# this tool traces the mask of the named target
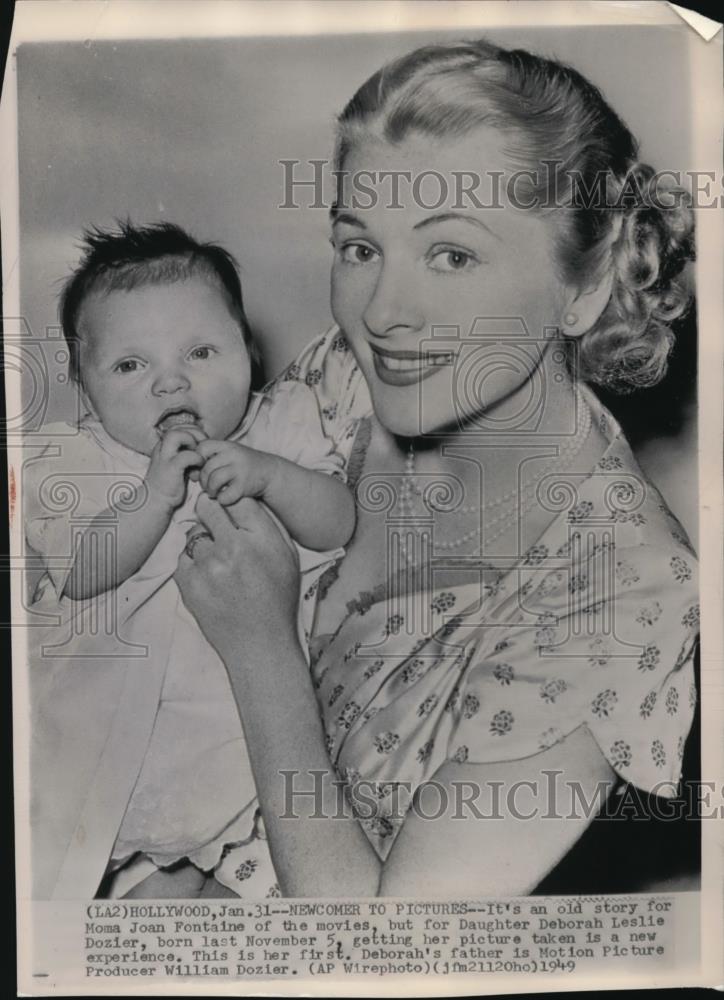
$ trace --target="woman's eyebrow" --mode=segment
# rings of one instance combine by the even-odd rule
[[[334,207],[330,210],[330,214],[332,225],[340,223],[350,225],[358,228],[365,229],[367,228],[363,221],[354,215],[346,212],[341,212]]]
[[[497,240],[502,241],[502,237],[496,233],[487,225],[481,220],[474,216],[465,213],[451,212],[445,212],[423,219],[413,227],[416,230],[435,224],[450,221],[461,221],[485,230]]]

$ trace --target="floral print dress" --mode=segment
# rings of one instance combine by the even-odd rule
[[[359,819],[381,859],[387,856],[416,789],[448,761],[482,763],[526,758],[551,746],[585,725],[612,768],[622,779],[656,795],[675,797],[685,742],[696,703],[693,664],[699,621],[695,555],[683,530],[653,486],[644,478],[616,421],[584,385],[585,398],[609,447],[592,472],[560,474],[551,483],[546,496],[557,514],[544,534],[516,562],[481,582],[435,588],[400,595],[391,584],[358,596],[333,634],[313,638],[312,669],[330,757],[350,793],[365,782],[365,802]],[[312,344],[283,377],[303,381],[314,389],[328,433],[347,457],[348,480],[355,482],[363,460],[371,406],[366,385],[342,335],[336,328]],[[307,599],[324,598],[325,578],[312,588]]]
[[[674,797],[696,701],[692,662],[698,634],[696,559],[684,532],[652,485],[646,482],[616,422],[588,390],[585,397],[610,445],[592,473],[563,477],[570,488],[548,491],[560,511],[547,530],[516,562],[479,583],[398,594],[393,583],[358,595],[332,635],[312,635],[311,669],[331,760],[378,857],[386,859],[417,788],[448,761],[481,763],[531,757],[586,725],[615,772],[624,780],[661,796]],[[366,385],[343,336],[335,328],[311,344],[268,390],[273,394],[287,381],[300,381],[314,390],[327,434],[345,459],[348,482],[357,483],[369,438],[371,404]],[[243,897],[278,894],[261,824],[255,840],[229,850],[215,876]],[[334,566],[303,595],[311,605],[322,600],[335,575]]]

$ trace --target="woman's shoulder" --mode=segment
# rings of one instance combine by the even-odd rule
[[[336,367],[340,368],[353,359],[346,339],[338,325],[334,324],[327,330],[310,341],[287,367],[282,374],[286,379],[297,380],[306,380],[308,384],[315,384],[315,377],[312,373],[317,372],[321,375],[332,364],[337,363]]]
[[[597,466],[599,477],[598,491],[602,498],[602,507],[616,534],[620,548],[634,548],[639,546],[654,549],[668,558],[685,556],[696,561],[696,552],[684,526],[668,504],[658,488],[641,468],[626,441],[622,439],[616,448],[611,448]],[[620,470],[613,465],[617,458],[621,459]]]
[[[607,441],[607,446],[592,472],[581,485],[577,502],[567,513],[568,524],[580,521],[581,525],[596,524],[599,530],[606,528],[615,535],[617,547],[654,546],[675,556],[682,550],[692,558],[696,558],[695,551],[684,527],[669,506],[658,488],[641,467],[620,426],[608,409],[589,391],[587,401],[592,410],[596,425]]]
[[[308,387],[314,393],[325,428],[332,431],[351,420],[357,420],[371,413],[371,403],[365,381],[347,341],[339,327],[335,325],[307,345],[294,361],[267,386],[265,392],[275,393],[285,382],[299,383]]]
[[[602,601],[615,607],[619,625],[629,614],[638,621],[646,605],[651,604],[680,616],[698,599],[697,557],[686,531],[657,488],[642,470],[624,436],[620,434],[614,438],[590,475],[580,486],[574,502],[559,521],[559,531],[553,540],[559,547],[549,546],[546,556],[567,560],[566,586],[561,585],[560,599],[566,606],[554,610],[568,617],[573,613],[586,615]],[[532,565],[539,559],[545,547],[535,545],[522,562]],[[532,589],[531,598],[546,595],[545,578],[539,587]]]

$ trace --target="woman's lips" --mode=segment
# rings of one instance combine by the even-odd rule
[[[417,383],[431,376],[442,367],[451,365],[454,361],[454,356],[452,352],[428,353],[423,354],[405,351],[391,352],[372,348],[373,361],[377,377],[384,383],[394,386],[405,386]]]

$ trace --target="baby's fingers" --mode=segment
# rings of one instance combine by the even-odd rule
[[[240,482],[233,479],[218,492],[217,500],[222,506],[227,507],[234,504],[245,496],[244,490]]]
[[[167,459],[176,452],[181,451],[185,449],[196,450],[196,446],[206,439],[204,432],[195,427],[178,427],[165,433],[161,442],[161,454]]]
[[[228,465],[214,470],[206,476],[206,468],[201,474],[203,487],[209,496],[215,499],[220,492],[229,486],[235,477],[235,471],[233,467]]]
[[[200,443],[199,451],[205,459],[210,460],[213,456],[225,453],[229,453],[241,447],[234,442],[230,442],[226,440],[221,440],[206,438]]]
[[[200,481],[202,486],[206,491],[208,488],[208,483],[210,478],[213,473],[224,467],[228,468],[230,464],[228,455],[223,453],[213,454],[210,458],[200,446],[197,450],[205,461],[200,476]]]
[[[181,475],[190,469],[199,469],[203,464],[203,458],[194,451],[189,449],[183,449],[168,462],[172,468]]]

